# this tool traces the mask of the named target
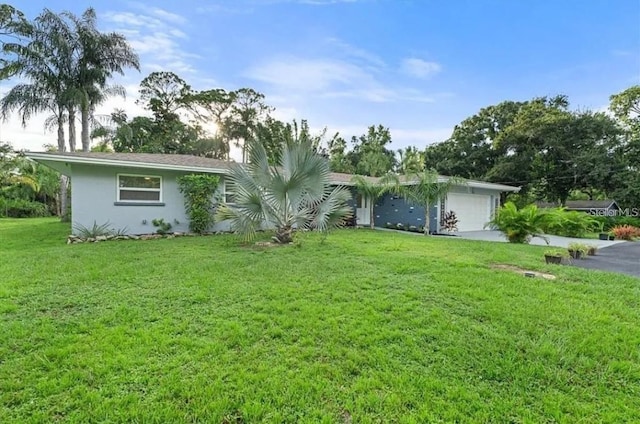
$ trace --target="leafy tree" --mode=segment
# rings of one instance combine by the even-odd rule
[[[634,125],[640,122],[640,85],[635,85],[619,93],[610,96],[610,109],[616,118],[625,123],[625,124]]]
[[[407,176],[407,181],[411,183],[399,186],[398,191],[409,203],[425,208],[425,219],[424,234],[429,235],[430,219],[430,210],[431,206],[437,203],[440,199],[445,198],[454,185],[458,185],[463,183],[462,179],[454,177],[441,178],[434,170],[425,170],[425,171]]]
[[[476,179],[486,179],[498,164],[498,160],[505,155],[505,151],[495,144],[501,132],[512,123],[517,113],[525,103],[519,102],[506,101],[497,105],[484,108],[475,115],[466,119],[456,126],[451,136],[447,141],[428,146],[425,151],[425,166],[429,169],[434,169],[445,175],[458,175],[465,178]],[[513,169],[509,169],[504,172],[494,172],[494,178],[500,181],[506,181],[514,176]]]
[[[314,152],[326,157],[328,154],[325,140],[327,132],[327,128],[325,128],[318,133],[312,134],[308,121],[303,119],[299,123],[295,119],[290,123],[285,123],[269,116],[262,122],[258,123],[256,131],[257,139],[267,151],[271,164],[277,163],[281,154],[282,150],[287,144],[294,143],[306,143],[310,144]],[[331,144],[332,140],[327,143]],[[337,133],[334,138],[338,136]]]
[[[351,161],[347,152],[347,141],[337,133],[328,141],[327,151],[329,158],[331,170],[334,172],[343,173],[355,173],[355,168]]]
[[[352,137],[353,150],[347,154],[348,157],[354,167],[357,174],[364,175],[375,176],[379,177],[391,171],[395,164],[395,156],[394,152],[386,147],[391,143],[391,135],[388,128],[379,125],[369,127],[367,133],[358,138]]]
[[[283,149],[278,166],[270,165],[267,152],[261,143],[251,143],[248,150],[250,161],[246,165],[235,164],[226,180],[234,196],[234,205],[226,204],[219,207],[217,214],[218,221],[229,220],[233,229],[248,239],[253,238],[257,230],[265,225],[275,229],[274,241],[278,243],[291,243],[294,229],[314,229],[325,231],[342,224],[351,211],[346,202],[350,196],[349,191],[343,187],[334,188],[330,184],[330,169],[326,159],[316,154],[309,143],[290,143]]]
[[[191,100],[194,93],[191,87],[181,78],[173,72],[153,72],[143,79],[140,85],[138,104],[142,105],[147,110],[151,111],[156,120],[166,120],[168,121],[179,120],[178,112],[192,109]]]
[[[400,159],[397,168],[397,173],[405,175],[420,172],[424,170],[424,164],[425,160],[424,153],[418,150],[415,146],[410,146],[403,149],[400,149],[397,151]]]
[[[223,134],[230,140],[234,140],[236,146],[242,149],[242,162],[246,162],[248,146],[255,140],[257,140],[257,130],[260,122],[264,120],[273,109],[264,102],[265,96],[250,88],[242,88],[232,93],[232,102],[227,117],[224,119],[222,127]]]
[[[8,143],[0,143],[0,198],[14,200],[13,204],[27,208],[26,214],[18,216],[30,216],[28,210],[36,211],[37,216],[44,215],[46,211],[57,212],[57,206],[56,198],[59,187],[59,174],[48,167],[38,164],[26,158],[22,152],[16,152]],[[7,206],[6,200],[3,206]],[[40,204],[34,207],[34,203]]]

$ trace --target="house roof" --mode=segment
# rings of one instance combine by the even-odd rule
[[[26,156],[53,168],[66,175],[70,175],[71,164],[88,164],[110,166],[132,167],[149,169],[172,170],[195,172],[205,172],[223,174],[227,174],[235,163],[227,161],[189,155],[142,153],[114,153],[92,152],[27,152]],[[471,180],[465,180],[463,185],[471,187],[514,192],[519,191],[518,187]],[[331,180],[332,184],[353,185],[353,174],[331,173]],[[374,183],[379,178],[371,177],[363,177]],[[439,176],[439,181],[446,181],[451,177]],[[411,184],[409,180],[405,180],[404,184]]]
[[[603,209],[612,208],[619,209],[618,204],[613,200],[608,199],[604,200],[586,200],[566,201],[565,206],[567,209],[576,210]],[[559,207],[559,204],[555,203],[541,202],[536,202],[537,206],[542,208],[553,207]]]
[[[565,206],[569,209],[605,209],[614,207],[619,208],[614,200],[607,199],[605,200],[587,200],[567,201]]]

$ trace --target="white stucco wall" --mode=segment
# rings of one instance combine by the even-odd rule
[[[161,218],[173,225],[171,231],[188,232],[188,219],[185,212],[183,197],[179,190],[176,178],[187,173],[176,171],[150,170],[139,168],[117,167],[73,164],[71,171],[71,182],[72,194],[71,198],[72,216],[73,225],[79,224],[85,227],[92,227],[94,222],[99,225],[109,222],[111,227],[115,229],[128,229],[128,234],[140,234],[155,233],[157,228],[152,225],[152,220]],[[152,175],[162,177],[162,205],[117,205],[117,177],[118,173],[142,175]],[[213,230],[227,230],[229,226],[224,223],[214,225]]]

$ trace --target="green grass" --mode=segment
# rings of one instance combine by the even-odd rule
[[[231,236],[64,245],[68,227],[48,219],[0,221],[0,423],[58,422],[214,422],[238,423],[269,422],[506,422],[513,423],[640,422],[640,280],[625,276],[543,264],[543,248],[347,229],[330,235],[324,244],[316,234],[305,234],[297,245],[278,248],[244,248]],[[510,264],[556,274],[556,281],[526,278],[512,272],[490,269],[492,263]]]

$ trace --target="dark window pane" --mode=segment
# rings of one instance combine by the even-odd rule
[[[120,200],[125,201],[160,201],[160,191],[147,191],[125,190],[120,189]]]
[[[235,203],[235,197],[233,193],[229,192],[225,192],[225,203],[226,203],[230,204]]]
[[[129,176],[120,175],[119,178],[119,186],[129,188],[160,188],[161,181],[160,177]]]

